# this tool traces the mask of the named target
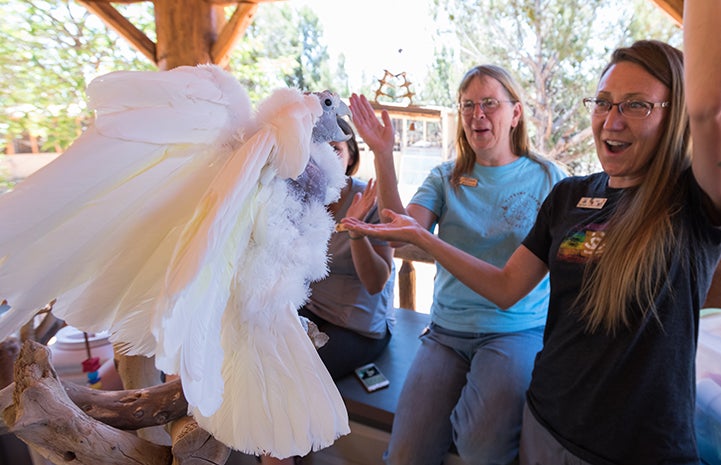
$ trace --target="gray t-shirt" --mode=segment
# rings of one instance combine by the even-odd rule
[[[386,327],[392,328],[394,320],[393,298],[395,270],[392,270],[391,276],[382,291],[373,295],[368,292],[362,284],[356,272],[352,259],[350,241],[346,232],[333,232],[328,247],[329,274],[325,279],[311,284],[311,297],[305,307],[318,316],[331,323],[354,331],[365,336],[378,339],[385,335]],[[351,192],[335,214],[334,218],[337,224],[345,216],[355,194],[364,190],[367,183],[351,177]],[[373,208],[364,220],[370,223],[379,223],[377,208]],[[370,240],[375,244],[387,244],[382,241]]]

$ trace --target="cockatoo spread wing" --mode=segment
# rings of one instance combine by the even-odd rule
[[[284,457],[322,448],[349,431],[346,412],[339,394],[298,319],[296,309],[308,299],[308,283],[326,276],[326,245],[333,226],[325,205],[336,199],[345,179],[340,162],[327,141],[339,137],[335,116],[341,110],[333,93],[303,94],[293,89],[278,89],[253,112],[246,92],[231,75],[214,66],[197,66],[162,72],[115,72],[97,79],[88,87],[90,101],[96,111],[96,122],[64,154],[0,198],[0,215],[6,224],[0,231],[0,295],[12,308],[0,318],[0,341],[30,319],[36,310],[57,297],[54,313],[84,331],[111,330],[111,340],[130,354],[155,355],[157,368],[180,375],[190,410],[201,426],[235,449]]]

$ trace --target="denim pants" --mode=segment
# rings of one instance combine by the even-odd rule
[[[388,465],[440,465],[451,445],[455,444],[458,454],[466,463],[474,465],[508,464],[514,460],[518,453],[523,408],[535,356],[542,346],[543,327],[509,333],[468,333],[453,331],[431,324],[429,331],[422,336],[421,343],[405,381],[394,418],[390,442],[384,458]]]

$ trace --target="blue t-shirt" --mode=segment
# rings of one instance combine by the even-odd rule
[[[546,161],[548,173],[542,165],[525,156],[507,165],[491,167],[475,164],[472,173],[465,175],[462,184],[454,188],[450,180],[455,161],[447,162],[433,168],[410,202],[428,209],[438,217],[438,236],[446,242],[495,266],[502,267],[521,243],[533,225],[540,206],[555,183],[567,175],[556,165]],[[478,333],[519,331],[544,325],[548,304],[549,283],[547,277],[523,299],[505,311],[464,285],[438,263],[431,316],[434,323],[451,330]]]

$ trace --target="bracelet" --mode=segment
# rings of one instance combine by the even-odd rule
[[[356,237],[352,236],[353,235],[348,234],[349,239],[352,240],[360,240],[364,238],[366,236],[360,235]]]

